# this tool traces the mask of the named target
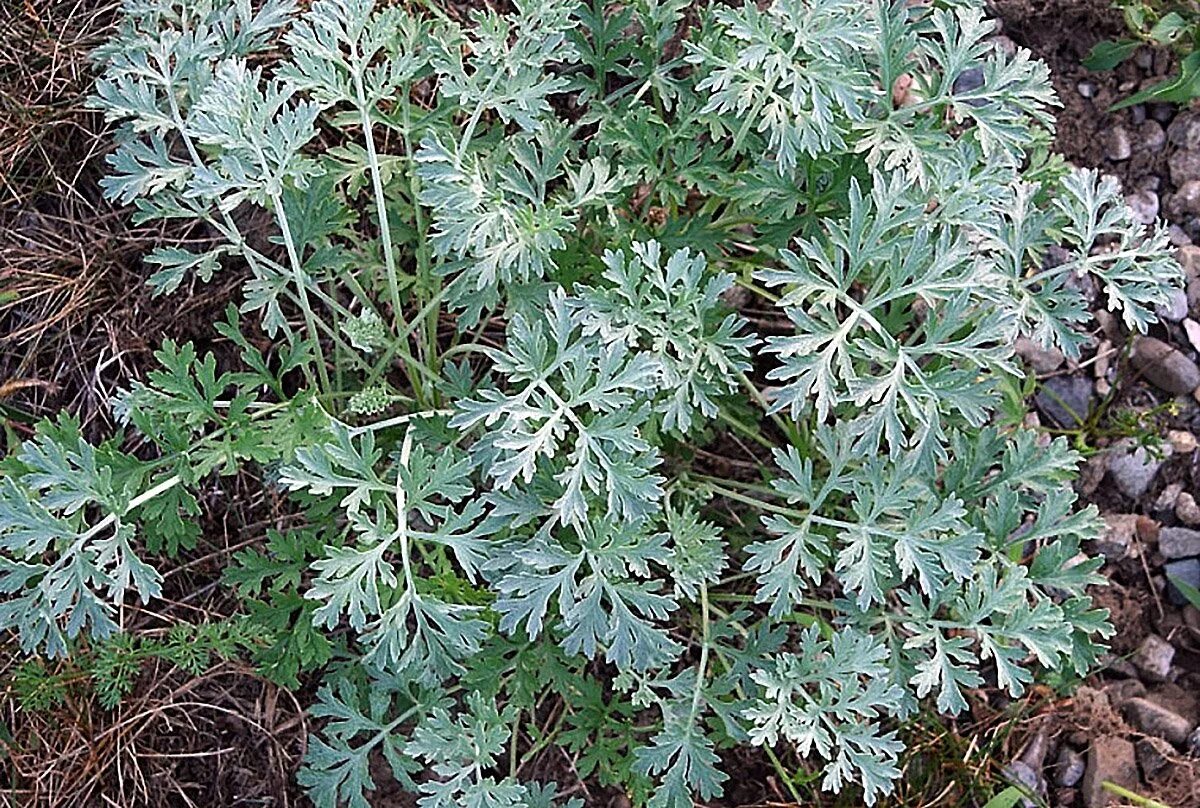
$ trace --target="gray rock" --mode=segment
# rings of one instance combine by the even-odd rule
[[[1121,493],[1132,499],[1138,499],[1146,493],[1160,468],[1162,461],[1151,456],[1145,447],[1139,446],[1130,451],[1127,447],[1123,453],[1114,453],[1109,460],[1108,469]]]
[[[1128,132],[1123,126],[1116,126],[1108,131],[1105,140],[1105,154],[1110,161],[1119,162],[1127,160],[1132,156],[1133,151],[1132,142]]]
[[[1183,149],[1200,149],[1200,116],[1191,111],[1184,111],[1174,118],[1166,130],[1167,137],[1174,146]]]
[[[1158,737],[1176,745],[1183,745],[1194,728],[1192,721],[1146,698],[1133,698],[1121,704],[1121,712],[1132,725],[1146,734]]]
[[[1131,514],[1107,514],[1103,517],[1105,524],[1105,531],[1093,544],[1095,551],[1111,561],[1118,561],[1129,556],[1137,531],[1139,516]]]
[[[1165,640],[1154,634],[1147,636],[1131,660],[1147,681],[1156,682],[1165,682],[1168,678],[1175,653],[1175,648]]]
[[[1147,112],[1149,117],[1164,124],[1168,124],[1175,116],[1175,105],[1168,103],[1155,102],[1147,104]]]
[[[1065,360],[1063,353],[1055,348],[1045,349],[1029,338],[1021,336],[1016,339],[1014,346],[1015,351],[1037,374],[1049,374],[1061,366]]]
[[[1155,737],[1141,738],[1135,742],[1135,752],[1138,763],[1144,777],[1148,780],[1154,777],[1167,766],[1174,751],[1169,743],[1160,738]]]
[[[1145,225],[1151,225],[1158,219],[1160,208],[1159,196],[1152,190],[1144,188],[1126,196],[1126,202],[1135,221]]]
[[[1153,510],[1156,515],[1173,513],[1176,501],[1183,489],[1182,483],[1172,483],[1165,488],[1160,492],[1153,505]]]
[[[1094,388],[1092,381],[1082,376],[1057,376],[1045,380],[1041,388],[1035,397],[1035,403],[1039,411],[1052,423],[1061,428],[1072,428],[1086,421],[1089,411]]]
[[[1082,98],[1090,99],[1094,97],[1096,93],[1096,88],[1095,84],[1089,81],[1080,81],[1077,85],[1077,91]]]
[[[1197,449],[1200,443],[1194,434],[1186,430],[1178,429],[1172,429],[1167,432],[1167,440],[1171,445],[1175,453],[1188,454]],[[1180,490],[1182,490],[1182,484],[1179,484]]]
[[[1183,321],[1182,325],[1189,342],[1195,350],[1200,351],[1200,323],[1192,319],[1188,318]],[[1190,310],[1190,303],[1185,292],[1184,299],[1186,304]]]
[[[1134,342],[1131,357],[1134,366],[1153,384],[1160,389],[1173,395],[1187,395],[1200,386],[1200,368],[1183,354],[1166,343],[1154,338],[1138,336]]]
[[[1047,790],[1045,782],[1039,772],[1022,760],[1015,760],[1004,768],[1004,775],[1008,781],[1040,796],[1044,796]],[[1037,803],[1025,798],[1019,803],[1025,808],[1036,808]]]
[[[1168,159],[1168,164],[1171,180],[1176,186],[1181,186],[1190,180],[1200,179],[1200,151],[1192,150],[1180,150],[1173,153]]]
[[[1162,319],[1172,322],[1180,322],[1187,317],[1189,310],[1187,294],[1183,288],[1174,288],[1166,305],[1156,306],[1156,311]]]
[[[1183,218],[1200,213],[1200,180],[1190,179],[1180,184],[1176,192],[1168,198],[1166,206],[1167,211],[1172,217]]]
[[[1187,282],[1186,291],[1188,299],[1190,312],[1195,316],[1200,318],[1200,278],[1192,279]]]
[[[1103,788],[1102,783],[1106,780],[1127,788],[1136,786],[1138,776],[1134,745],[1120,736],[1106,735],[1094,739],[1089,746],[1085,773],[1082,783],[1082,791],[1084,803],[1088,808],[1104,808],[1116,802],[1115,795]]]
[[[1200,525],[1200,504],[1198,504],[1193,494],[1185,491],[1180,494],[1175,503],[1175,513],[1177,518],[1186,525],[1195,527]]]
[[[1173,560],[1200,556],[1200,531],[1179,527],[1168,527],[1161,530],[1159,537],[1159,550],[1165,559]]]
[[[1160,123],[1149,119],[1139,126],[1135,135],[1135,147],[1140,151],[1160,152],[1167,142],[1167,137]]]
[[[1196,589],[1200,589],[1200,559],[1195,558],[1168,562],[1163,565],[1163,571],[1167,578],[1166,592],[1170,602],[1177,606],[1183,606],[1189,602],[1184,594],[1176,587],[1173,579],[1178,579]]]
[[[1185,245],[1178,248],[1176,252],[1176,259],[1183,269],[1186,276],[1190,279],[1200,278],[1200,246],[1194,245]]]
[[[1059,751],[1055,765],[1056,772],[1054,778],[1055,784],[1061,787],[1073,787],[1082,779],[1085,769],[1085,761],[1083,755],[1064,744]]]

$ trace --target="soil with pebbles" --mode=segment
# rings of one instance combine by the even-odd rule
[[[1097,41],[1123,35],[1123,20],[1107,0],[995,0],[993,8],[1002,25],[1003,46],[1024,46],[1049,64],[1061,103],[1055,145],[1068,161],[1119,177],[1135,215],[1146,223],[1166,219],[1189,285],[1160,314],[1162,321],[1145,336],[1129,335],[1096,299],[1092,346],[1077,363],[1025,344],[1018,348],[1043,385],[1035,417],[1043,425],[1068,431],[1084,430],[1091,449],[1079,487],[1082,496],[1102,509],[1107,531],[1089,552],[1103,554],[1109,586],[1096,591],[1116,627],[1105,669],[1090,678],[1076,694],[1034,720],[1024,749],[1009,766],[1009,778],[1032,787],[1048,805],[1069,808],[1128,804],[1104,785],[1105,780],[1176,808],[1200,807],[1200,610],[1189,604],[1175,579],[1200,587],[1200,457],[1196,435],[1200,433],[1200,190],[1200,109],[1153,103],[1110,112],[1112,104],[1171,75],[1177,61],[1170,52],[1145,48],[1113,72],[1091,73],[1080,63]]]

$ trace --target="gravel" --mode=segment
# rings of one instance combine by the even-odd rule
[[[1163,565],[1163,570],[1167,578],[1166,592],[1171,603],[1177,606],[1182,606],[1188,603],[1187,597],[1174,585],[1172,578],[1176,578],[1196,589],[1200,589],[1200,559],[1191,558],[1182,560],[1171,561]]]
[[[1139,499],[1148,491],[1163,461],[1153,457],[1145,447],[1138,446],[1130,450],[1127,446],[1124,452],[1117,452],[1110,456],[1108,468],[1115,484],[1122,494],[1132,499]]]
[[[1192,393],[1200,384],[1200,367],[1182,353],[1163,341],[1150,337],[1139,337],[1134,340],[1131,358],[1134,365],[1150,382],[1160,389],[1173,395],[1186,395]]]
[[[1140,673],[1143,679],[1152,682],[1165,682],[1168,678],[1175,653],[1175,649],[1169,642],[1154,634],[1147,636],[1131,660]]]
[[[1121,705],[1121,712],[1131,724],[1146,734],[1158,737],[1178,746],[1182,746],[1194,728],[1193,723],[1188,719],[1148,699],[1139,697],[1130,699]]]
[[[1090,408],[1094,387],[1093,382],[1082,376],[1057,376],[1045,380],[1035,397],[1035,404],[1040,412],[1055,426],[1066,429],[1074,427],[1086,421]]]
[[[1194,557],[1200,557],[1200,531],[1181,527],[1168,527],[1161,530],[1159,538],[1159,550],[1165,559],[1172,560]]]
[[[1120,736],[1106,735],[1094,739],[1088,748],[1086,769],[1082,784],[1083,800],[1087,808],[1104,808],[1116,802],[1116,797],[1101,786],[1105,780],[1127,788],[1132,787],[1137,783],[1138,776],[1134,745]]]

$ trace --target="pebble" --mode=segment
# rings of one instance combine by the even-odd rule
[[[1145,447],[1139,446],[1133,449],[1111,456],[1109,460],[1108,469],[1121,493],[1132,499],[1138,499],[1146,493],[1160,468],[1162,461],[1151,456]]]
[[[1130,120],[1134,125],[1139,125],[1145,122],[1147,118],[1146,106],[1138,104],[1131,107],[1129,112]]]
[[[1167,439],[1176,453],[1185,454],[1195,451],[1200,443],[1192,432],[1180,429],[1172,429],[1167,432]]]
[[[1138,763],[1146,779],[1151,779],[1166,767],[1174,751],[1168,743],[1160,738],[1155,737],[1141,738],[1135,742],[1135,752]]]
[[[1126,203],[1130,210],[1134,220],[1144,225],[1151,225],[1157,220],[1160,210],[1159,196],[1152,190],[1144,188],[1126,196]]]
[[[1171,290],[1170,295],[1166,304],[1156,306],[1156,312],[1161,318],[1170,322],[1180,322],[1188,316],[1189,310],[1189,304],[1187,294],[1183,288],[1177,287]]]
[[[1042,348],[1038,343],[1024,336],[1019,336],[1014,343],[1014,351],[1038,374],[1048,374],[1059,368],[1065,360],[1062,352],[1056,348]]]
[[[1200,559],[1190,558],[1168,562],[1163,565],[1163,570],[1167,578],[1166,594],[1171,603],[1177,606],[1184,606],[1189,602],[1185,596],[1174,584],[1172,579],[1176,578],[1200,590]]]
[[[1035,397],[1035,404],[1040,412],[1052,423],[1061,428],[1072,428],[1086,421],[1090,408],[1093,391],[1093,382],[1082,376],[1059,376],[1046,379]]]
[[[1131,724],[1146,734],[1156,736],[1176,745],[1183,745],[1194,728],[1191,721],[1158,704],[1147,699],[1138,697],[1130,699],[1121,705],[1121,712]]]
[[[1183,229],[1176,224],[1170,224],[1168,227],[1168,239],[1170,244],[1177,247],[1190,246],[1192,243],[1191,239]]]
[[[1055,766],[1056,771],[1054,779],[1055,784],[1061,787],[1073,787],[1082,779],[1085,769],[1084,755],[1063,744],[1058,754]]]
[[[1094,97],[1096,93],[1096,88],[1095,84],[1089,81],[1080,81],[1077,85],[1077,92],[1084,98],[1090,99]]]
[[[1174,118],[1166,129],[1166,134],[1172,145],[1182,149],[1200,149],[1200,116],[1191,111],[1184,111]]]
[[[1025,789],[1034,794],[1041,795],[1046,794],[1046,785],[1040,774],[1022,760],[1015,760],[1005,767],[1003,773],[1008,781]],[[1021,801],[1022,808],[1036,808],[1037,803],[1026,798]]]
[[[1172,560],[1194,557],[1200,557],[1200,531],[1179,527],[1170,527],[1161,529],[1159,536],[1159,550],[1165,559]]]
[[[1171,180],[1176,186],[1181,186],[1190,180],[1200,179],[1200,151],[1194,150],[1180,150],[1173,153],[1168,159],[1168,164]]]
[[[1016,55],[1018,45],[1009,37],[1002,34],[994,35],[990,40],[995,50],[1003,54],[1010,59]]]
[[[1132,514],[1105,514],[1103,518],[1105,523],[1105,531],[1099,538],[1094,541],[1094,549],[1110,561],[1118,561],[1129,556],[1137,532],[1139,516]]]
[[[1136,133],[1136,147],[1141,151],[1160,152],[1165,146],[1168,138],[1159,122],[1151,120],[1141,124]]]
[[[1147,104],[1147,113],[1151,118],[1164,124],[1169,123],[1175,116],[1176,108],[1174,104],[1157,102]]]
[[[1117,162],[1128,160],[1132,155],[1133,150],[1131,140],[1128,132],[1123,126],[1116,126],[1108,131],[1105,141],[1105,154],[1110,161]]]
[[[1187,395],[1200,386],[1200,368],[1183,354],[1166,343],[1151,337],[1138,336],[1134,342],[1131,357],[1134,366],[1153,384],[1162,390],[1173,395]]]
[[[1198,505],[1194,495],[1189,492],[1183,492],[1178,497],[1175,504],[1175,509],[1176,517],[1187,526],[1200,526],[1200,505]]]
[[[1106,735],[1094,739],[1089,746],[1085,773],[1082,783],[1083,800],[1087,808],[1104,808],[1114,803],[1116,799],[1115,795],[1103,788],[1102,783],[1106,780],[1127,788],[1136,786],[1138,776],[1134,745],[1120,736]]]
[[[1158,636],[1151,634],[1145,639],[1132,658],[1132,662],[1139,670],[1146,681],[1155,682],[1162,682],[1167,681],[1175,653],[1175,648],[1165,640]]]
[[[1192,179],[1182,183],[1174,194],[1170,196],[1167,202],[1167,212],[1178,219],[1197,214],[1200,210],[1200,180]]]
[[[1200,323],[1189,318],[1184,320],[1182,324],[1186,335],[1191,345],[1195,350],[1200,351]],[[1187,301],[1185,292],[1185,301],[1189,303],[1190,309],[1190,301]]]
[[[1194,245],[1186,245],[1178,248],[1176,252],[1176,260],[1182,267],[1186,275],[1190,278],[1195,278],[1200,277],[1200,246]]]
[[[1197,727],[1188,737],[1185,742],[1185,751],[1190,755],[1194,757],[1200,757],[1200,727]]]
[[[1172,483],[1165,488],[1160,492],[1153,505],[1153,509],[1156,514],[1165,514],[1173,512],[1177,500],[1183,489],[1182,483]]]

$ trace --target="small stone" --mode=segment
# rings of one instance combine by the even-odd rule
[[[1167,198],[1166,208],[1169,215],[1178,218],[1183,218],[1200,214],[1200,179],[1189,179],[1178,186],[1177,192]]]
[[[1194,557],[1200,557],[1200,531],[1179,527],[1170,527],[1161,529],[1159,536],[1159,551],[1165,559],[1172,560]]]
[[[1172,483],[1161,491],[1153,504],[1153,508],[1155,512],[1169,512],[1173,511],[1178,496],[1182,493],[1183,487],[1181,483]]]
[[[1128,160],[1132,155],[1133,150],[1131,140],[1128,132],[1123,126],[1116,126],[1108,131],[1105,141],[1105,154],[1110,161],[1117,162]]]
[[[1093,740],[1088,748],[1086,769],[1082,784],[1083,800],[1087,808],[1104,808],[1115,802],[1115,795],[1103,788],[1102,783],[1108,781],[1127,788],[1136,786],[1138,775],[1134,748],[1132,743],[1118,736],[1106,735]]]
[[[1153,67],[1153,53],[1147,48],[1139,48],[1134,55],[1134,63],[1142,70],[1148,72],[1152,71]]]
[[[1017,53],[1017,45],[1010,37],[1001,34],[991,37],[990,40],[995,50],[1000,53],[1011,59]]]
[[[1183,269],[1187,278],[1200,278],[1200,246],[1193,245],[1180,246],[1176,253],[1176,259]]]
[[[1166,593],[1170,602],[1177,606],[1182,606],[1190,602],[1175,584],[1175,578],[1196,589],[1200,589],[1200,559],[1191,558],[1182,560],[1166,562],[1162,567],[1167,579]]]
[[[1161,125],[1156,121],[1151,120],[1143,123],[1138,127],[1135,138],[1135,147],[1140,151],[1160,152],[1164,147],[1168,139]]]
[[[1044,795],[1046,791],[1046,785],[1040,774],[1028,764],[1021,760],[1015,760],[1004,768],[1004,774],[1009,782],[1022,787],[1033,794]],[[1035,808],[1037,804],[1029,800],[1023,800],[1021,805]]]
[[[1131,660],[1147,681],[1156,682],[1165,682],[1168,678],[1175,653],[1174,647],[1161,637],[1152,634],[1147,636]]]
[[[1131,724],[1146,734],[1162,738],[1173,744],[1183,745],[1194,728],[1191,721],[1156,703],[1145,698],[1132,698],[1121,705],[1121,712]]]
[[[1090,99],[1094,97],[1096,93],[1096,88],[1095,84],[1089,81],[1082,81],[1077,84],[1077,91],[1082,98]]]
[[[1200,504],[1198,504],[1193,494],[1189,492],[1183,492],[1176,498],[1175,509],[1176,517],[1184,524],[1190,526],[1200,526]]]
[[[1065,360],[1061,351],[1053,347],[1045,349],[1029,338],[1021,336],[1016,339],[1014,346],[1015,351],[1037,374],[1049,374],[1061,366]]]
[[[1174,146],[1183,149],[1200,149],[1200,115],[1190,111],[1185,111],[1174,118],[1166,130],[1167,137]]]
[[[1187,454],[1195,450],[1200,444],[1195,436],[1192,432],[1181,429],[1172,429],[1167,432],[1167,440],[1171,445],[1174,453]]]
[[[1186,395],[1192,393],[1200,384],[1200,368],[1183,354],[1166,343],[1154,338],[1140,336],[1135,339],[1131,356],[1134,366],[1153,384],[1162,390],[1173,395]]]
[[[1175,116],[1175,104],[1154,102],[1147,104],[1147,113],[1149,117],[1164,124],[1168,124]]]
[[[1150,780],[1165,768],[1174,752],[1169,743],[1160,738],[1154,737],[1146,737],[1135,742],[1135,754],[1145,780]]]
[[[1132,499],[1138,499],[1146,493],[1154,479],[1163,461],[1152,457],[1145,447],[1138,446],[1130,451],[1127,447],[1125,452],[1113,454],[1109,460],[1108,469],[1121,493]]]
[[[1172,288],[1169,298],[1165,305],[1156,306],[1156,311],[1162,319],[1172,322],[1179,322],[1187,317],[1189,309],[1186,291],[1182,288]]]
[[[1188,754],[1194,757],[1200,757],[1200,727],[1197,727],[1194,731],[1190,733],[1184,744],[1185,750]]]
[[[1176,224],[1170,224],[1168,227],[1168,242],[1175,247],[1192,246],[1192,240],[1183,229]]]
[[[1140,125],[1147,120],[1147,112],[1144,105],[1138,104],[1130,108],[1129,115],[1130,122],[1135,125]]]
[[[1187,338],[1193,349],[1200,352],[1200,324],[1195,320],[1189,318],[1184,320],[1182,324]],[[1190,308],[1190,301],[1187,300],[1186,291],[1185,294],[1185,303],[1188,303]]]
[[[1082,779],[1085,769],[1084,755],[1063,744],[1060,750],[1055,765],[1056,772],[1054,778],[1055,784],[1062,787],[1073,787]]]
[[[1106,528],[1103,534],[1094,543],[1094,549],[1110,561],[1118,561],[1129,556],[1137,532],[1138,516],[1131,514],[1107,514],[1103,517]]]
[[[1178,187],[1191,180],[1200,179],[1200,151],[1192,150],[1180,150],[1173,153],[1168,159],[1168,166],[1170,173],[1171,181]]]
[[[1150,225],[1157,221],[1160,210],[1159,196],[1152,190],[1144,188],[1126,196],[1126,201],[1134,219],[1141,224]]]
[[[1104,686],[1103,691],[1110,704],[1119,704],[1136,697],[1144,696],[1147,692],[1145,685],[1137,678],[1137,669],[1126,660],[1117,659],[1108,667],[1107,672],[1114,672],[1119,670],[1123,664],[1128,666],[1128,673],[1122,670],[1121,675],[1131,676],[1133,678],[1110,682]]]
[[[1072,428],[1086,421],[1089,413],[1093,391],[1093,382],[1082,376],[1057,376],[1045,380],[1041,388],[1035,397],[1035,403],[1039,411],[1053,424],[1063,429]]]

